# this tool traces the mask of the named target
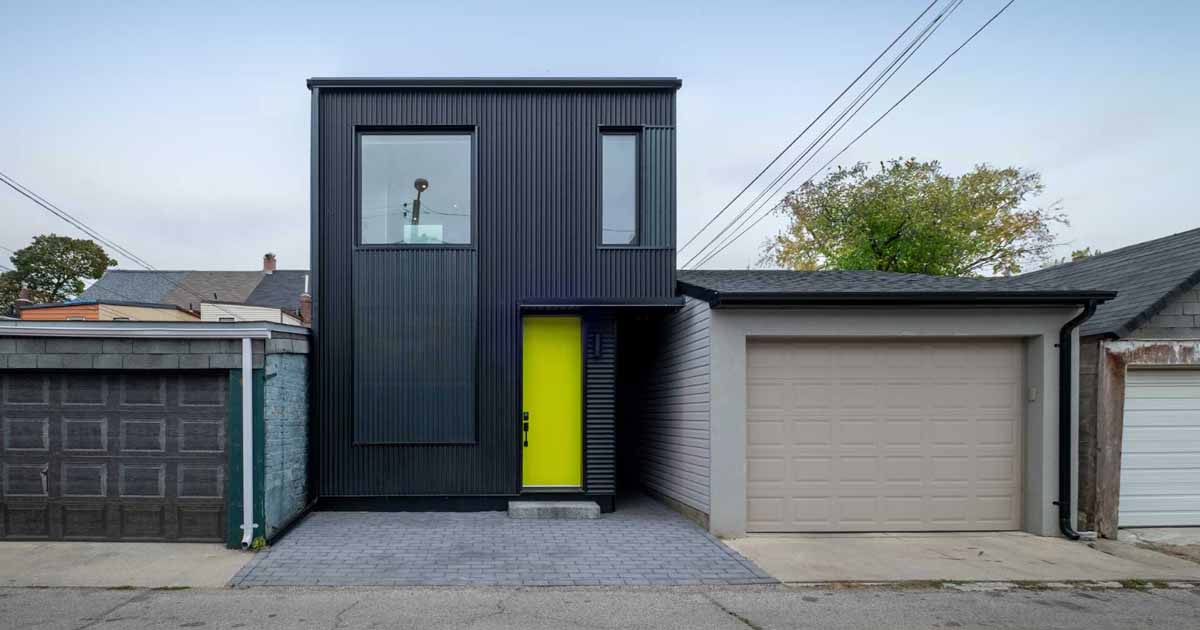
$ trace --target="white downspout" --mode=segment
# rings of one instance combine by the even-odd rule
[[[252,341],[250,337],[243,337],[242,342],[242,470],[243,535],[241,543],[243,549],[248,549],[252,541],[255,528],[254,517],[254,477],[253,403],[253,380],[252,376],[253,362]]]

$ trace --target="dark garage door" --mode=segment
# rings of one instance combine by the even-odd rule
[[[220,372],[186,372],[62,373],[32,372],[0,372],[0,415],[3,443],[0,452],[0,539],[136,540],[141,541],[222,541],[225,518],[226,441],[225,437],[227,374]]]

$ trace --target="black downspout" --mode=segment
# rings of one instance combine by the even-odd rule
[[[1090,301],[1084,306],[1084,311],[1066,323],[1060,330],[1059,347],[1059,498],[1056,503],[1058,507],[1060,530],[1066,538],[1077,541],[1081,536],[1073,527],[1071,521],[1073,506],[1071,499],[1072,493],[1071,456],[1074,437],[1072,430],[1072,409],[1073,351],[1072,334],[1076,328],[1093,315],[1097,306],[1096,301]]]

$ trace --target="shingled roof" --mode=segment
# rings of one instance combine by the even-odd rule
[[[734,305],[887,303],[964,304],[1010,303],[1074,304],[1110,299],[1113,295],[1102,286],[1062,283],[1033,286],[1013,278],[966,278],[872,271],[713,270],[678,271],[677,280],[681,293],[709,301],[713,306]]]
[[[1103,286],[1119,292],[1116,298],[1098,308],[1093,317],[1081,326],[1080,335],[1101,335],[1126,336],[1143,325],[1174,298],[1200,284],[1200,228],[1192,230],[1110,251],[1084,259],[1028,273],[1017,278],[1021,281],[1034,286],[1059,285],[1065,283]]]
[[[280,270],[270,273],[259,271],[223,271],[189,270],[155,271],[131,270],[110,270],[79,296],[81,301],[118,301],[174,305],[187,310],[199,310],[201,302],[241,303],[278,308],[293,313],[297,311],[304,276],[309,273],[304,270]]]

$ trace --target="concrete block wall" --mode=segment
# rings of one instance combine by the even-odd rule
[[[129,339],[2,337],[0,341],[0,369],[81,369],[126,370],[222,369],[241,368],[241,341],[236,339]],[[254,367],[261,368],[264,362],[265,340],[253,340]]]
[[[267,537],[271,537],[301,513],[307,502],[308,375],[307,341],[275,340],[268,341],[268,350],[278,351],[266,355],[264,397],[264,468],[264,504]],[[291,352],[280,352],[286,348]]]
[[[1171,301],[1157,314],[1127,338],[1136,339],[1174,339],[1178,338],[1195,339],[1200,338],[1200,287],[1194,287]]]

